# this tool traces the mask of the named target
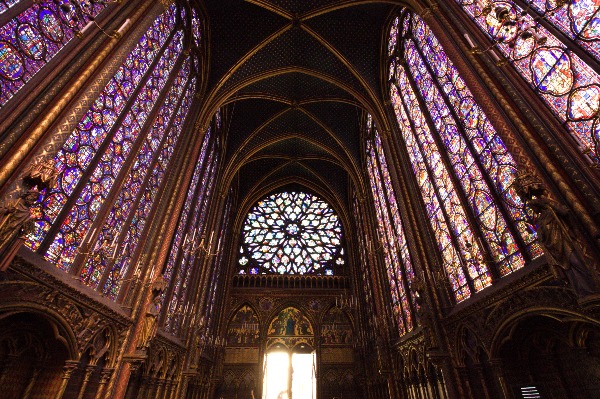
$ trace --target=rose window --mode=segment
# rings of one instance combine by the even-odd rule
[[[260,201],[250,211],[243,226],[242,239],[238,261],[240,274],[302,274],[333,275],[335,269],[345,264],[344,253],[341,243],[342,239],[341,225],[337,216],[331,207],[319,197],[304,192],[284,192],[272,195]]]

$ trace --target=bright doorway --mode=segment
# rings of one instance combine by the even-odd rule
[[[262,399],[316,399],[316,356],[315,352],[291,352],[279,350],[267,353],[265,360],[263,391]]]

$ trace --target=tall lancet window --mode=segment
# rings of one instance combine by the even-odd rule
[[[380,137],[369,114],[367,125],[368,138],[367,143],[367,159],[368,171],[378,222],[377,226],[380,243],[373,243],[367,241],[367,250],[372,251],[382,245],[389,280],[394,312],[396,316],[400,333],[406,333],[414,329],[413,312],[415,304],[412,298],[412,294],[410,289],[411,283],[414,279],[414,272],[396,197],[390,176]]]
[[[593,0],[546,1],[538,0],[456,0],[466,12],[497,46],[499,50],[540,96],[571,133],[581,151],[598,164],[600,157],[600,2]]]
[[[367,252],[368,243],[370,239],[369,231],[364,224],[366,218],[357,198],[353,198],[353,211],[356,216],[355,218],[357,234],[359,257],[360,260],[358,264],[361,278],[359,286],[362,299],[364,301],[365,311],[364,313],[368,329],[367,333],[372,334],[375,330],[374,320],[375,310],[375,306],[373,298],[373,290],[371,281],[370,264],[370,259],[375,254]]]
[[[134,257],[140,258],[139,243],[177,145],[182,134],[197,84],[194,74],[194,58],[183,53],[185,37],[183,22],[179,18],[174,4],[155,20],[80,121],[54,159],[60,173],[55,185],[46,192],[36,210],[36,229],[28,238],[27,245],[43,255],[61,269],[78,275],[82,282],[115,299],[121,287],[120,281],[130,272]]]
[[[216,251],[216,244],[221,242],[213,233],[206,234],[206,217],[215,186],[219,156],[219,148],[218,132],[213,132],[210,127],[205,134],[201,148],[179,220],[177,229],[172,243],[169,257],[164,270],[164,278],[168,282],[169,287],[164,300],[169,301],[166,313],[165,329],[170,332],[176,334],[182,323],[188,293],[193,272],[203,265],[199,262],[211,257],[209,256]]]
[[[535,227],[530,224],[526,209],[512,187],[517,166],[504,144],[434,35],[422,19],[405,8],[394,21],[388,42],[390,95],[402,137],[415,173],[451,287],[457,301],[461,301],[492,284],[492,280],[506,275],[524,266],[527,261],[542,254],[536,243]]]

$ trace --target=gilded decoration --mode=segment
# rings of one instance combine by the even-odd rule
[[[227,334],[227,346],[251,346],[259,344],[259,320],[253,309],[249,305],[244,305],[234,315],[229,324]]]
[[[338,308],[333,307],[326,315],[323,320],[321,333],[322,339],[322,343],[325,345],[351,345],[353,342],[353,335],[352,326],[347,316]]]
[[[282,344],[290,348],[303,343],[313,346],[314,342],[314,335],[313,328],[311,324],[304,314],[294,307],[289,307],[282,310],[271,322],[268,329],[268,347],[278,344]]]

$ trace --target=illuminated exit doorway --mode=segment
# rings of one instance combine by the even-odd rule
[[[316,355],[314,351],[304,349],[299,352],[295,351],[276,350],[268,352],[265,359],[263,390],[263,399],[316,399]]]

